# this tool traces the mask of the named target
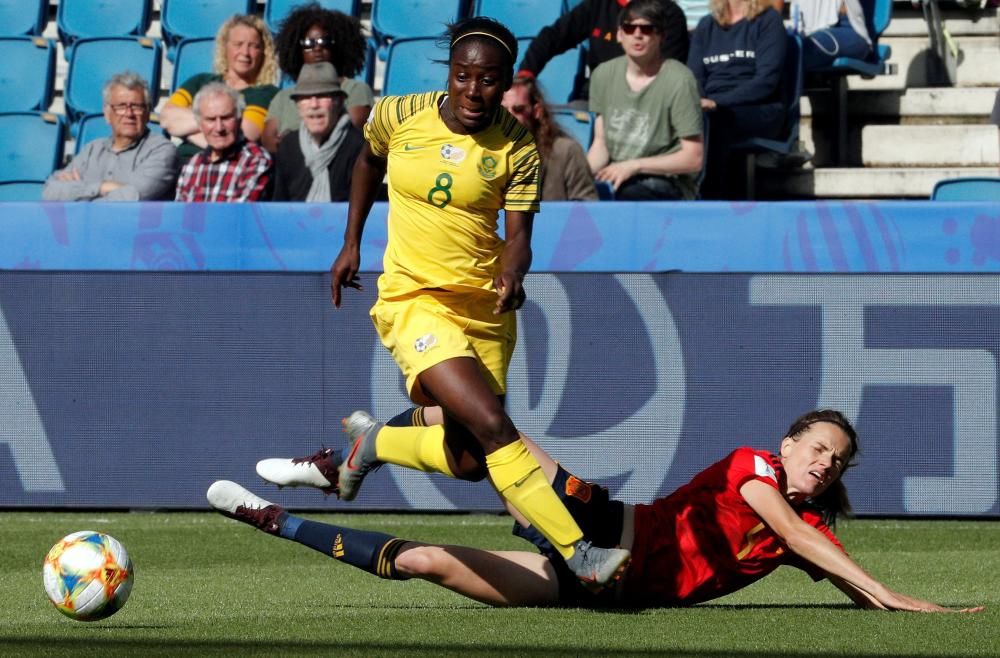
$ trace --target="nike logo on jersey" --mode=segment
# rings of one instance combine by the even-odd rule
[[[425,148],[422,146],[416,146],[409,144],[405,144],[404,146],[404,150],[406,151],[410,151],[419,150]]]

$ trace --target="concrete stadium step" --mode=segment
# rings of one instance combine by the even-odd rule
[[[947,88],[938,87],[934,88],[913,88],[902,90],[859,90],[848,93],[848,116],[898,118],[903,122],[940,121],[974,121],[985,122],[991,113],[997,92],[997,88],[985,87],[967,87]],[[821,111],[832,100],[815,94],[813,97],[805,96],[801,99],[801,114],[804,119],[814,116],[813,99]]]
[[[869,125],[862,129],[862,161],[866,167],[967,167],[996,166],[1000,158],[997,127],[992,125]]]
[[[928,198],[937,182],[944,179],[979,176],[998,176],[997,167],[979,168],[946,168],[832,168],[785,170],[770,170],[758,169],[757,177],[759,198],[791,198],[887,199]]]
[[[997,12],[995,8],[990,8],[983,11],[956,9],[944,10],[943,14],[946,29],[953,37],[972,36],[995,36],[998,32]],[[908,10],[894,9],[892,20],[882,36],[883,40],[899,37],[928,37],[928,25],[921,12],[912,8]]]
[[[897,89],[932,86],[927,67],[927,61],[930,54],[928,37],[917,38],[886,38],[882,42],[892,46],[892,54],[890,60],[896,67],[896,74],[879,76],[866,80],[860,76],[850,76],[849,89]],[[998,64],[998,39],[995,34],[991,36],[980,36],[960,37],[958,41],[962,56],[958,69],[958,86],[1000,86],[1000,68]]]

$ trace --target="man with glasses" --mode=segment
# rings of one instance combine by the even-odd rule
[[[150,115],[149,93],[146,81],[134,72],[126,71],[113,76],[103,87],[104,116],[111,129],[111,136],[94,140],[85,145],[68,166],[53,173],[45,183],[42,198],[48,201],[81,201],[98,200],[131,201],[172,199],[180,163],[174,145],[162,135],[152,133],[147,125]]]
[[[625,54],[600,65],[591,76],[590,110],[596,114],[594,138],[588,154],[588,162],[596,180],[609,185],[614,191],[615,199],[636,201],[657,200],[691,200],[697,197],[697,175],[701,170],[703,158],[702,117],[698,86],[692,73],[685,65],[675,60],[665,60],[662,54],[662,43],[667,16],[659,0],[632,0],[622,13],[617,35]]]

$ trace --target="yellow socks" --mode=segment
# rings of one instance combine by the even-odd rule
[[[573,546],[584,535],[548,481],[538,462],[531,454],[522,441],[518,440],[486,456],[487,467],[495,488],[543,535],[549,540],[565,559],[569,559],[575,552]]]
[[[426,472],[435,472],[442,473],[450,477],[455,477],[448,464],[444,443],[444,425],[434,425],[427,427],[399,427],[385,426],[379,432],[376,438],[376,451],[378,460]]]

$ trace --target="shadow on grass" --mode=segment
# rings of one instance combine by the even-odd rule
[[[463,644],[459,641],[437,644],[426,643],[358,642],[349,643],[277,640],[273,641],[250,641],[86,638],[86,649],[89,654],[103,656],[130,655],[154,656],[167,655],[189,655],[200,656],[227,655],[251,656],[264,655],[334,655],[338,656],[369,655],[498,656],[528,656],[532,657],[647,656],[706,658],[732,658],[732,651],[686,649],[596,649],[539,647],[508,644],[485,645],[481,643]],[[13,638],[0,636],[0,649],[18,656],[43,655],[68,655],[81,649],[81,638]],[[743,658],[830,658],[844,656],[843,651],[782,653],[770,651],[742,651],[738,654]],[[868,658],[886,655],[881,653],[854,653],[850,655]],[[894,658],[919,658],[916,654],[892,654]]]

